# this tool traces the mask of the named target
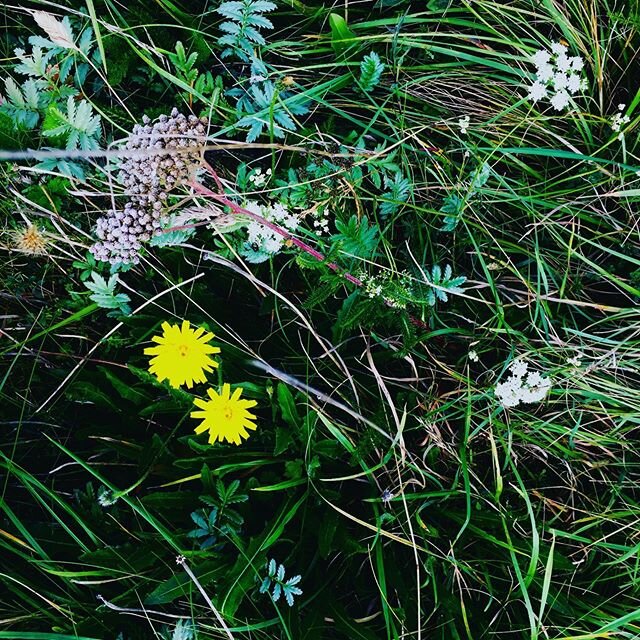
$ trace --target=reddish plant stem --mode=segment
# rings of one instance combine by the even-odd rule
[[[362,281],[348,272],[343,271],[335,262],[325,262],[325,256],[309,245],[293,236],[289,232],[261,216],[245,209],[228,199],[223,193],[223,186],[217,174],[209,164],[205,162],[205,167],[212,176],[221,192],[217,194],[193,179],[189,184],[196,191],[230,208],[234,214],[247,216],[280,235],[297,247],[318,260],[325,263],[329,268],[338,273],[348,281],[359,287],[365,286]],[[409,321],[415,326],[422,329],[427,329],[429,325],[409,313]],[[385,299],[387,306],[393,306],[390,300]]]
[[[247,216],[280,235],[297,247],[320,261],[325,261],[325,256],[306,243],[291,235],[288,231],[259,215],[247,210],[228,199],[223,195],[215,193],[194,180],[189,184],[198,192],[209,197],[230,208],[234,214]],[[341,274],[345,279],[359,287],[363,286],[363,282],[358,278],[347,272],[343,272],[338,265],[332,262],[326,262],[325,264],[334,271]]]

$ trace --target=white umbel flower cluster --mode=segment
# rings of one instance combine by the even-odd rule
[[[259,167],[249,175],[248,180],[254,187],[259,188],[263,187],[272,176],[272,168],[267,168],[266,173],[262,173],[262,169]]]
[[[313,225],[315,234],[319,236],[329,234],[329,213],[326,207],[321,207],[316,210],[313,215],[314,215]]]
[[[630,122],[630,117],[623,113],[626,105],[624,104],[618,104],[618,112],[613,115],[610,122],[610,126],[613,131],[618,133],[617,138],[621,141],[624,137],[624,133],[621,129]]]
[[[528,372],[528,363],[518,359],[512,362],[509,367],[511,375],[507,380],[495,386],[495,395],[504,407],[514,407],[521,403],[533,403],[542,401],[548,393],[551,387],[551,381],[548,377],[544,377],[538,372]]]
[[[282,235],[255,220],[251,220],[247,226],[247,247],[253,254],[257,254],[253,261],[258,262],[266,260],[268,256],[277,253],[283,246],[285,239]],[[295,214],[291,214],[281,203],[263,204],[254,200],[249,200],[243,205],[245,209],[290,232],[295,231],[300,220]],[[261,254],[267,254],[261,259],[257,258]]]
[[[536,65],[536,75],[535,80],[529,88],[528,98],[535,102],[547,98],[556,111],[562,111],[569,105],[571,96],[586,88],[586,82],[580,75],[584,65],[582,58],[578,56],[568,57],[568,48],[562,43],[556,42],[551,45],[551,51],[541,49],[531,56],[531,61]]]

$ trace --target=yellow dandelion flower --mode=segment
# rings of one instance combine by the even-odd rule
[[[246,410],[258,404],[253,400],[240,399],[243,388],[236,388],[231,396],[230,391],[230,384],[224,383],[220,395],[212,389],[208,389],[209,400],[194,399],[194,404],[202,410],[190,412],[191,418],[200,418],[204,421],[194,430],[198,434],[209,431],[208,444],[214,444],[217,440],[222,441],[226,439],[229,443],[241,444],[243,438],[246,439],[250,436],[246,429],[256,430],[255,415]]]
[[[206,333],[203,328],[191,329],[189,321],[184,320],[181,325],[171,325],[167,322],[162,323],[163,336],[152,336],[152,341],[157,342],[158,346],[145,348],[144,354],[156,356],[150,360],[149,371],[157,377],[160,382],[167,378],[171,386],[176,388],[185,383],[190,390],[195,382],[206,382],[205,372],[210,372],[219,364],[208,356],[221,352],[219,348],[206,344],[214,337],[214,333]]]
[[[31,255],[42,255],[46,253],[48,241],[40,229],[34,225],[29,224],[27,227],[13,232],[13,240],[15,248],[20,252]]]

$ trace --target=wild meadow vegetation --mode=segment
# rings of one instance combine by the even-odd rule
[[[0,283],[0,638],[31,640],[233,639],[238,640],[427,640],[640,638],[640,8],[637,0],[139,0],[44,0],[3,4],[0,46]]]

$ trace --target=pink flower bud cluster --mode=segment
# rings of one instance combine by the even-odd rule
[[[207,122],[192,115],[186,116],[174,108],[169,116],[162,114],[154,124],[144,115],[142,125],[135,126],[124,147],[128,151],[141,151],[121,162],[118,180],[123,186],[129,199],[121,210],[112,210],[97,220],[95,232],[99,240],[91,247],[91,251],[97,260],[113,263],[138,263],[141,246],[162,231],[166,218],[168,194],[178,186],[189,181],[194,171],[200,163]]]

